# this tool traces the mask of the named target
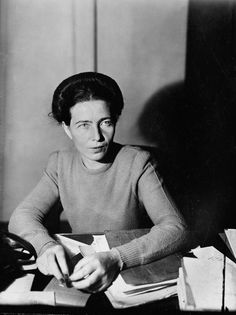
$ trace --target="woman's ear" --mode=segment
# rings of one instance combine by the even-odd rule
[[[64,121],[62,122],[62,126],[65,132],[70,139],[72,139],[72,137],[69,126],[66,125]]]

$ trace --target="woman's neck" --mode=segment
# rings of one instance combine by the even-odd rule
[[[100,161],[96,161],[82,158],[82,162],[84,166],[88,169],[94,169],[94,170],[102,168],[106,165],[109,164],[113,163],[114,160],[117,154],[121,147],[122,146],[116,143],[112,143],[110,146],[108,151],[105,157]]]

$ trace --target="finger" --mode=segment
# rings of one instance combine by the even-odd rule
[[[91,263],[92,259],[89,257],[84,257],[84,258],[77,262],[77,263],[74,268],[73,273],[76,271],[77,271],[87,265]]]
[[[73,271],[72,275],[69,277],[71,281],[77,281],[82,279],[86,277],[90,274],[94,272],[96,269],[92,266],[94,265],[88,264],[84,265],[86,266],[82,266],[78,271],[78,269],[74,271]]]
[[[85,291],[87,291],[91,293],[95,293],[103,291],[104,289],[108,287],[108,285],[106,281],[103,277],[101,279],[99,275],[97,275],[95,282],[86,289],[82,289]],[[94,275],[95,277],[95,274]]]
[[[43,273],[45,275],[49,275],[49,272],[46,264],[41,261],[41,259],[37,259],[36,264],[37,262],[37,267],[41,273]]]
[[[64,275],[62,276],[69,275],[68,264],[67,266],[66,257],[64,250],[59,250],[61,251],[56,252],[56,259],[62,274]]]
[[[93,287],[97,287],[97,283],[99,282],[99,278],[97,273],[95,272],[94,272],[82,280],[78,281],[75,281],[71,283],[74,288],[81,290],[86,290],[93,291]]]
[[[62,280],[63,278],[63,276],[56,259],[55,255],[49,255],[48,258],[48,264],[49,268],[48,268],[51,275],[54,275],[58,280]]]

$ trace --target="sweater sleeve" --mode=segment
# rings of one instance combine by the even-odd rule
[[[136,157],[133,167],[133,177],[134,189],[139,200],[144,207],[148,215],[154,224],[149,233],[117,248],[119,252],[125,268],[147,263],[156,260],[180,250],[186,243],[187,233],[187,228],[184,220],[171,199],[163,185],[162,181],[159,177],[156,169],[156,165],[149,154],[148,152],[142,151]]]
[[[34,247],[38,255],[41,252],[43,247],[45,248],[48,244],[55,241],[50,236],[48,232],[43,223],[45,216],[51,208],[59,198],[58,186],[57,181],[58,178],[57,173],[57,166],[58,154],[59,153],[55,152],[50,155],[48,163],[46,168],[41,179],[31,193],[26,197],[24,201],[20,203],[13,213],[10,219],[9,224],[9,231],[18,235],[30,242]]]

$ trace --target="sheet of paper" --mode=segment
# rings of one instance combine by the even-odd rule
[[[200,259],[216,261],[221,261],[223,257],[222,253],[214,247],[213,246],[203,247],[201,247],[199,246],[192,250],[192,252],[196,258]]]
[[[183,271],[180,270],[178,284],[179,303],[183,310],[210,311],[232,311],[236,311],[236,264],[230,259],[226,257],[214,247],[211,246],[203,248],[199,247],[193,250],[194,256],[197,258],[183,258]],[[194,299],[194,303],[189,303],[190,299],[186,296],[187,286],[189,286]]]
[[[54,292],[31,291],[32,283],[33,283],[34,275],[32,274],[27,274],[20,278],[15,279],[4,291],[0,292],[0,305],[31,305],[40,304],[51,305],[55,305],[55,299]]]
[[[136,306],[142,304],[148,303],[154,301],[160,300],[173,296],[177,294],[177,290],[176,286],[169,286],[158,290],[152,291],[141,294],[128,296],[119,292],[112,290],[108,289],[105,293],[115,308],[126,308],[132,306]]]
[[[236,264],[231,260],[227,258],[226,257],[225,276],[225,299],[224,303],[225,307],[225,310],[231,311],[235,311],[236,309]]]
[[[0,293],[0,304],[7,305],[39,305],[37,304],[45,305],[49,305],[54,306],[55,304],[55,293],[53,292],[32,291],[26,292],[8,292],[4,291]]]
[[[61,243],[66,250],[68,255],[71,256],[77,255],[80,251],[79,246],[87,245],[84,243],[80,242],[70,239],[65,236],[58,234],[56,234],[55,237],[57,241]]]
[[[220,311],[222,306],[223,298],[223,279],[224,257],[222,253],[212,246],[207,247],[198,247],[192,250],[195,258],[185,257],[183,259],[182,278],[179,282],[178,285],[183,287],[177,288],[185,301],[186,299],[184,306],[189,310],[194,309],[198,311],[206,310],[213,311]],[[188,287],[191,294],[192,301],[190,301],[190,296],[187,296]]]
[[[16,279],[3,291],[7,293],[22,292],[26,292],[30,291],[31,287],[33,282],[34,276],[33,274],[27,274],[24,276]],[[2,293],[1,291],[0,296]]]
[[[183,267],[179,268],[179,276],[177,282],[177,290],[179,305],[181,310],[186,310],[190,311],[192,310],[196,310],[196,306],[195,303],[189,283],[188,283],[183,271]]]
[[[212,310],[219,311],[221,310],[223,294],[222,288],[223,280],[223,261],[203,260],[191,258],[183,258],[183,263],[186,275],[186,282],[190,285],[191,289],[195,303],[196,310]]]
[[[186,289],[186,284],[184,278],[183,269],[181,268],[179,268],[179,276],[177,282],[177,292],[179,304],[180,310],[188,310],[189,308]],[[191,305],[191,308],[194,309],[194,305]]]
[[[55,304],[58,306],[70,306],[85,307],[86,304],[91,294],[83,292],[72,287],[70,288],[60,286],[58,280],[54,277],[48,284],[43,291],[48,292],[55,292]]]
[[[236,229],[227,229],[226,228],[225,233],[227,237],[231,248],[236,259]]]

